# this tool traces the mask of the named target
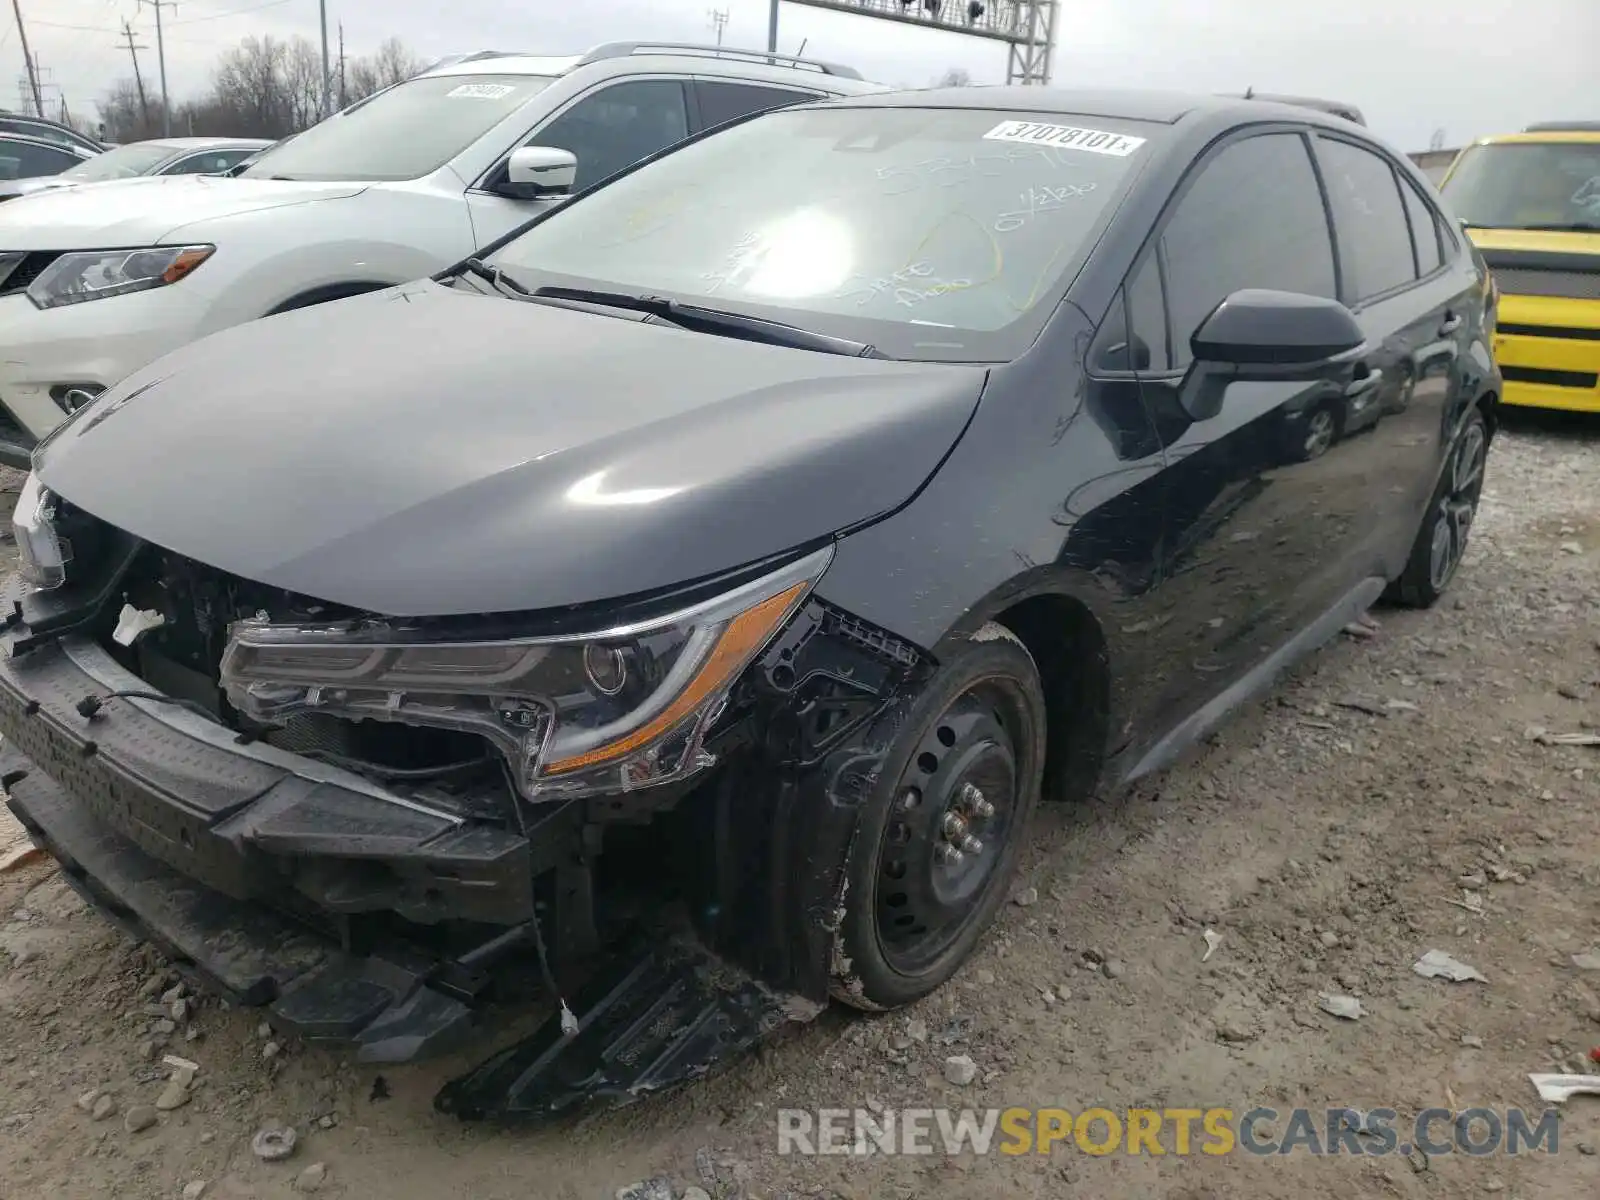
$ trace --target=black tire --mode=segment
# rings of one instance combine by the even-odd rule
[[[1453,442],[1439,482],[1429,502],[1404,569],[1385,594],[1387,600],[1407,607],[1429,608],[1443,596],[1460,565],[1481,494],[1490,436],[1482,412],[1474,407]]]
[[[833,994],[845,1004],[878,1012],[915,1001],[941,986],[969,956],[1009,890],[1040,793],[1045,754],[1047,715],[1038,669],[1024,645],[1005,628],[991,622],[947,658],[923,691],[909,702],[900,730],[864,812],[846,864],[846,891],[831,963]],[[953,854],[972,837],[982,846]]]

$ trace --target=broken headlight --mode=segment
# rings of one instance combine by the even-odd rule
[[[280,725],[298,714],[318,713],[355,720],[372,719],[452,729],[482,735],[505,755],[520,791],[530,799],[618,792],[678,780],[710,764],[701,742],[740,673],[801,604],[832,556],[827,548],[714,599],[656,620],[585,635],[491,641],[430,641],[424,628],[380,621],[280,625],[261,617],[234,623],[219,673],[229,701],[242,715],[264,726]]]
[[[42,486],[36,474],[30,473],[19,494],[12,517],[22,577],[37,589],[51,589],[61,586],[65,579],[65,567],[72,557],[71,544],[59,535],[55,525],[57,501],[54,495]]]

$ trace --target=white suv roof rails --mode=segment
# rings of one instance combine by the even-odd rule
[[[637,54],[666,54],[678,56],[700,56],[803,69],[843,78],[862,80],[863,76],[854,68],[790,55],[704,44],[702,43],[642,42],[611,42],[594,47],[582,56],[578,65]]]

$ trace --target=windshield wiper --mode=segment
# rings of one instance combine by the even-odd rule
[[[531,293],[529,299],[589,304],[643,313],[685,329],[722,334],[770,344],[853,357],[886,358],[874,346],[851,339],[824,334],[768,319],[721,309],[685,303],[664,297],[559,286],[541,286]]]
[[[503,294],[517,298],[525,298],[531,295],[528,289],[506,275],[501,268],[487,264],[477,257],[468,257],[461,265],[464,270],[486,281]]]

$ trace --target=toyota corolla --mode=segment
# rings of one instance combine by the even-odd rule
[[[911,93],[797,107],[741,122],[628,170],[439,277],[233,328],[159,359],[77,413],[41,446],[14,516],[24,569],[9,585],[0,692],[10,807],[88,895],[211,987],[305,1037],[353,1042],[367,1061],[401,1061],[457,1044],[492,1002],[547,1002],[550,1022],[444,1089],[439,1107],[466,1116],[553,1113],[587,1096],[632,1097],[682,1080],[830,999],[877,1011],[925,997],[962,967],[1013,884],[1034,809],[1155,772],[1380,597],[1425,608],[1451,583],[1476,513],[1501,383],[1485,341],[1490,291],[1484,266],[1406,158],[1357,127],[1308,109],[1221,98],[1025,89]],[[551,151],[540,177],[559,191],[575,164]]]

